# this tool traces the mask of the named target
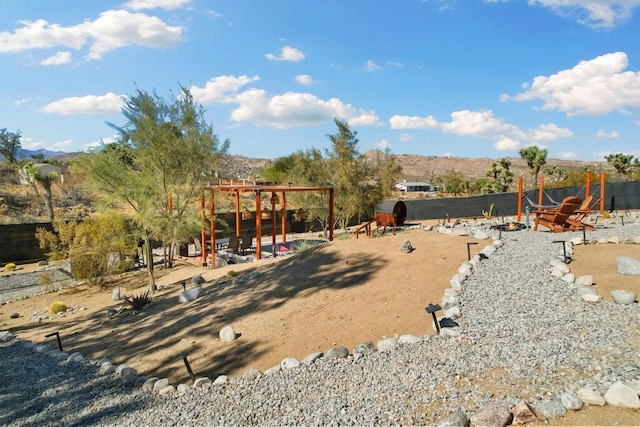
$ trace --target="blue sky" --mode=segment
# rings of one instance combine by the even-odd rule
[[[605,154],[620,152],[640,156],[640,0],[267,0],[132,0],[128,1],[40,0],[0,0],[0,127],[21,131],[23,148],[80,151],[114,138],[114,131],[104,123],[125,124],[121,111],[123,98],[142,88],[168,98],[182,85],[190,88],[221,140],[230,139],[232,154],[273,158],[290,154],[299,149],[329,147],[328,134],[337,131],[332,118],[346,119],[358,134],[360,151],[388,147],[397,154],[499,158],[518,155],[519,148],[535,145],[549,150],[549,157],[582,160],[601,160]]]

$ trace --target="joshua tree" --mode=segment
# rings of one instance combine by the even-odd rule
[[[539,173],[541,169],[546,163],[546,159],[548,152],[546,149],[540,149],[536,146],[529,146],[531,147],[524,148],[519,151],[521,158],[526,162],[527,166],[533,177],[533,181],[532,186],[535,186],[537,182]]]
[[[620,153],[616,153],[605,156],[606,161],[615,168],[618,173],[622,176],[626,176],[632,172],[634,165],[633,161],[634,157],[633,155]]]

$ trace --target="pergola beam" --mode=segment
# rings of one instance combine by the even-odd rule
[[[263,192],[282,193],[281,201],[282,211],[286,212],[286,192],[328,192],[329,196],[329,240],[332,241],[334,237],[334,192],[332,187],[315,187],[293,186],[263,185],[212,185],[207,188],[211,191],[210,200],[211,230],[212,266],[215,267],[215,258],[212,253],[215,253],[215,227],[213,224],[215,220],[215,211],[214,196],[215,192],[221,192],[234,193],[235,196],[236,224],[235,230],[236,236],[240,236],[240,225],[241,221],[240,202],[240,193],[255,193],[256,241],[256,258],[260,260],[262,256],[261,247],[262,240],[261,195]],[[275,223],[275,204],[272,203],[271,216],[272,214],[272,250],[275,255],[275,236],[276,230]],[[286,219],[284,215],[281,215],[281,220],[282,242],[286,242]],[[204,193],[201,198],[202,222],[202,240],[204,243]],[[203,265],[206,264],[207,252],[205,243],[202,248],[202,255]]]

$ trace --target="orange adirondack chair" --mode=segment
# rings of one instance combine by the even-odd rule
[[[577,231],[583,228],[587,230],[595,230],[595,227],[592,225],[584,222],[584,220],[589,213],[600,203],[600,198],[593,203],[593,195],[591,195],[585,199],[580,207],[574,211],[573,215],[572,215],[567,219],[567,223],[571,231]]]
[[[578,197],[570,196],[564,198],[560,206],[556,208],[546,209],[539,209],[534,211],[535,217],[534,231],[537,231],[539,224],[549,229],[554,232],[562,232],[570,229],[570,225],[566,222],[569,218],[581,205],[582,199]]]

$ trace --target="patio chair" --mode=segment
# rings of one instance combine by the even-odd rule
[[[252,244],[253,238],[252,234],[245,234],[247,235],[243,235],[241,239],[240,244],[239,250],[242,255],[244,255],[248,252],[250,253],[254,251],[254,248]]]
[[[567,219],[579,208],[582,202],[582,198],[571,196],[564,198],[561,204],[558,208],[544,209],[539,209],[534,212],[535,216],[534,231],[537,231],[539,224],[549,229],[554,232],[562,232],[570,229],[570,225],[567,223]]]
[[[229,240],[227,244],[227,249],[229,249],[234,253],[238,253],[239,251],[240,244],[240,240],[238,236],[233,235],[229,237]]]
[[[592,225],[584,222],[584,220],[590,213],[600,202],[601,198],[593,202],[593,195],[591,195],[585,199],[580,207],[574,211],[574,212],[567,220],[567,224],[569,225],[569,229],[573,231],[577,231],[583,228],[587,230],[595,230],[595,227]]]

